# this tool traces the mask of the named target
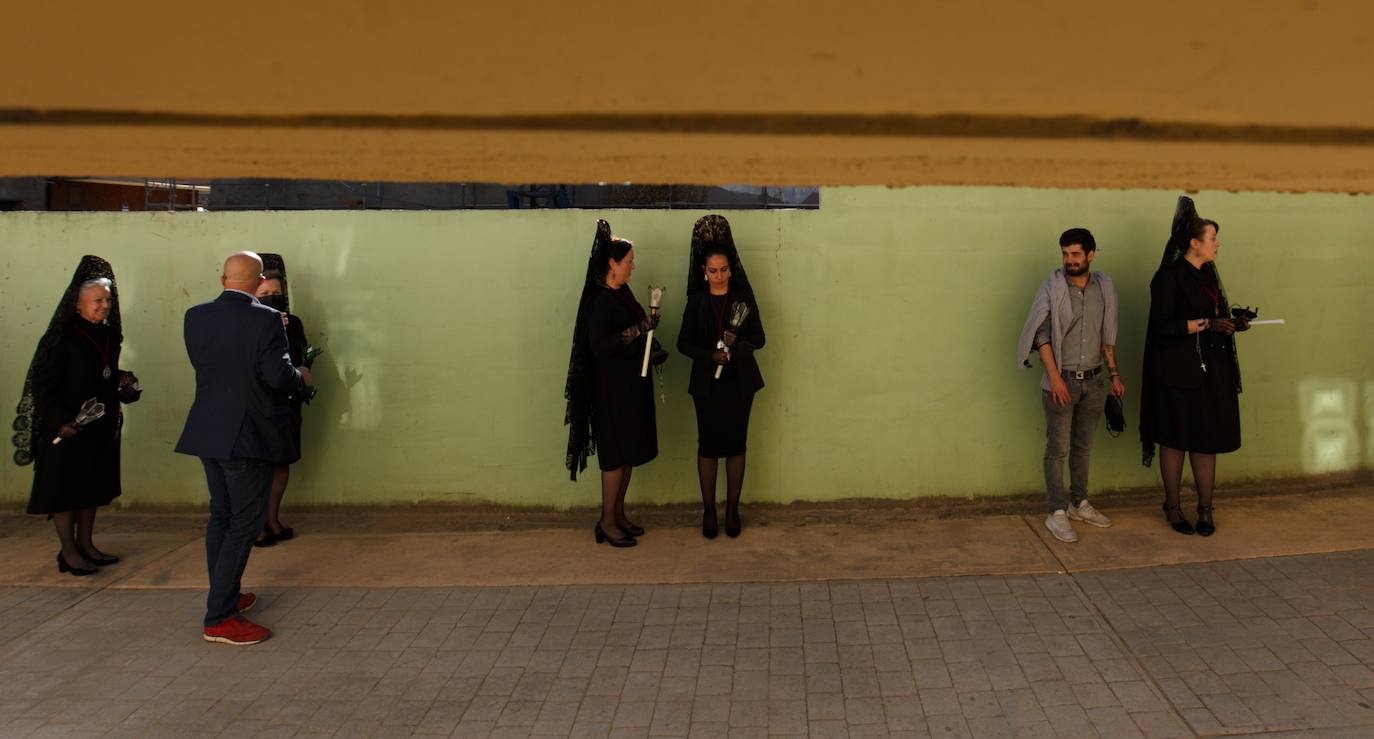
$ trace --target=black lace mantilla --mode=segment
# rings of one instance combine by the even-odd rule
[[[703,277],[702,267],[705,261],[705,254],[709,247],[718,246],[726,255],[730,268],[730,288],[737,294],[744,295],[752,299],[752,290],[734,242],[730,225],[726,217],[716,214],[711,214],[699,218],[693,226],[686,294],[690,296],[707,290],[707,284]]]
[[[565,392],[566,403],[564,424],[570,427],[565,462],[572,480],[576,481],[578,473],[586,470],[588,458],[596,452],[596,442],[592,429],[592,417],[594,412],[593,389],[595,368],[586,325],[591,310],[590,305],[599,290],[597,265],[605,262],[613,238],[610,225],[606,220],[597,219],[594,239],[585,274],[584,283],[575,321]]]

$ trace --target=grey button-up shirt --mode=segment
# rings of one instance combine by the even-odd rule
[[[1054,357],[1061,371],[1086,371],[1099,367],[1102,362],[1102,329],[1105,313],[1105,301],[1101,290],[1095,280],[1090,280],[1085,288],[1079,288],[1069,282],[1066,286],[1072,313],[1072,318],[1065,330],[1060,352],[1064,355]],[[1051,342],[1051,319],[1047,317],[1036,331],[1035,347]]]

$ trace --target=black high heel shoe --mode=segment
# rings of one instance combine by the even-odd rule
[[[623,548],[637,546],[637,541],[633,537],[626,535],[618,539],[612,538],[604,532],[599,522],[594,526],[595,543],[609,543],[612,547]]]
[[[632,537],[637,537],[645,535],[645,529],[627,520],[625,525],[621,527],[626,534]]]
[[[1212,517],[1213,507],[1199,505],[1197,508],[1198,518],[1196,528],[1196,533],[1201,536],[1211,536],[1216,530]]]
[[[742,524],[739,520],[739,515],[737,511],[734,516],[737,522],[733,527],[728,523],[731,517],[729,512],[727,509],[727,522],[725,528],[726,535],[731,538],[737,538],[740,534],[742,530]]]
[[[703,537],[709,540],[715,539],[718,535],[718,523],[716,513],[714,509],[708,512],[704,511],[702,520],[701,531]]]
[[[58,569],[59,573],[70,574],[73,576],[87,576],[95,574],[97,570],[93,568],[89,569],[73,567],[64,560],[60,551],[56,557]]]
[[[111,565],[120,562],[120,557],[113,555],[103,554],[98,557],[82,552],[83,556],[94,565],[101,567]]]
[[[1189,535],[1196,533],[1194,528],[1186,519],[1182,514],[1180,506],[1176,505],[1171,506],[1165,503],[1163,509],[1166,519],[1174,530],[1180,534]]]

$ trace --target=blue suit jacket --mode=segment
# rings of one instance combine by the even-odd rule
[[[262,460],[282,464],[296,461],[300,455],[292,431],[293,417],[287,394],[301,385],[301,375],[290,363],[287,340],[280,313],[244,293],[226,290],[214,301],[194,306],[185,313],[184,338],[188,354],[196,373],[196,394],[175,452],[216,459],[241,458]]]

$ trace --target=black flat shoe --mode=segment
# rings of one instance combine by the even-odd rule
[[[595,541],[599,544],[604,542],[609,544],[613,547],[622,548],[632,547],[637,545],[636,539],[630,536],[622,536],[620,539],[612,538],[605,533],[598,522],[594,528]]]
[[[257,539],[253,542],[253,546],[261,548],[276,546],[277,542],[277,537],[269,530],[265,529],[262,537]]]
[[[73,567],[67,563],[59,552],[56,557],[58,569],[59,573],[70,574],[73,576],[87,576],[95,574],[97,570],[93,568],[89,569]]]
[[[1216,530],[1212,517],[1213,506],[1197,506],[1198,518],[1196,528],[1196,533],[1201,536],[1211,536]]]
[[[1179,505],[1169,506],[1167,503],[1162,506],[1166,519],[1174,530],[1180,534],[1189,535],[1196,533],[1194,528],[1186,519],[1181,512],[1181,509]]]
[[[702,521],[701,530],[703,537],[709,540],[715,539],[718,535],[718,525],[716,517],[713,511],[709,516],[704,513]]]
[[[288,526],[278,531],[271,531],[269,527],[268,532],[275,541],[279,542],[291,540],[294,536],[294,530]]]

